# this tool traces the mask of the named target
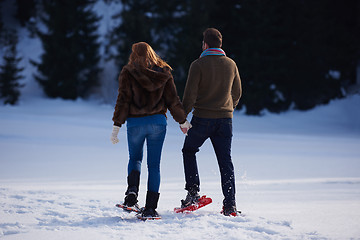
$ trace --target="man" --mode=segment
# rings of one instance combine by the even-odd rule
[[[185,200],[181,200],[183,208],[197,202],[199,198],[200,185],[196,157],[195,155],[206,139],[210,138],[212,144],[216,155],[221,175],[222,191],[224,196],[222,213],[227,216],[237,216],[235,196],[235,186],[234,169],[231,157],[232,127],[232,122],[233,112],[238,103],[242,93],[240,76],[235,62],[227,56],[221,48],[222,44],[222,35],[217,29],[209,28],[203,32],[203,51],[199,59],[195,60],[190,67],[183,97],[183,106],[187,115],[194,108],[191,124],[193,127],[188,130],[189,126],[181,126],[184,133],[187,132],[187,136],[182,150],[186,184],[185,188],[188,192]]]

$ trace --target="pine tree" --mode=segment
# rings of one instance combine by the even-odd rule
[[[3,27],[2,12],[2,1],[4,0],[0,0],[0,38],[2,33]]]
[[[33,61],[31,62],[38,68],[39,74],[35,75],[36,80],[39,82],[48,96],[53,98],[60,97],[66,99],[74,99],[88,96],[90,90],[98,84],[98,75],[101,70],[97,65],[100,59],[97,29],[97,24],[100,18],[91,9],[95,1],[91,0],[75,0],[50,1],[42,0],[43,7],[46,14],[40,18],[49,31],[45,32],[37,31],[42,42],[44,50],[40,63]]]
[[[347,0],[345,4],[341,2],[334,3],[324,0],[315,1],[307,0],[296,0],[287,2],[276,0],[263,0],[259,1],[247,0],[216,0],[216,11],[211,14],[210,21],[224,34],[224,50],[237,62],[243,82],[243,96],[240,103],[246,106],[246,114],[259,114],[264,109],[274,112],[286,111],[291,106],[297,109],[306,110],[320,104],[326,103],[331,99],[341,96],[341,86],[345,79],[354,79],[349,73],[354,73],[354,59],[356,51],[355,44],[358,34],[351,25],[355,24],[354,12],[350,9],[356,9],[355,0]],[[341,79],[336,79],[328,73],[332,70],[340,71]]]
[[[17,52],[16,48],[18,41],[18,37],[15,31],[6,30],[4,35],[5,49],[5,53],[3,57],[3,65],[0,65],[0,98],[4,99],[4,104],[8,104],[15,105],[19,99],[20,93],[19,88],[24,86],[18,82],[24,77],[19,74],[24,69],[17,67],[22,58],[17,57]]]
[[[173,73],[179,96],[182,97],[186,82],[188,72],[191,62],[197,59],[200,55],[202,51],[202,41],[203,37],[202,34],[205,29],[209,27],[213,27],[210,22],[210,15],[216,7],[213,0],[204,1],[198,0],[183,0],[172,6],[173,11],[169,13],[173,15],[172,25],[167,26],[173,31],[168,35],[171,37],[169,43],[170,44],[169,49],[166,54],[169,58],[169,62],[174,69],[174,73]],[[165,25],[169,20],[161,22]]]
[[[16,0],[17,8],[16,17],[19,21],[22,26],[25,26],[26,24],[30,19],[32,17],[35,15],[36,7],[36,5],[35,0]]]
[[[357,22],[358,0],[345,0],[346,4],[339,2],[300,0],[287,1],[275,0],[263,0],[259,1],[249,0],[176,0],[172,1],[158,0],[123,0],[123,10],[118,16],[122,21],[114,33],[112,46],[117,46],[117,56],[119,68],[126,64],[131,48],[131,44],[137,41],[147,41],[165,58],[174,69],[173,73],[178,90],[178,94],[182,95],[190,63],[201,54],[202,32],[208,27],[218,28],[223,35],[223,50],[238,64],[243,86],[243,94],[239,107],[246,106],[246,114],[258,115],[264,110],[275,112],[287,111],[290,107],[302,110],[310,109],[319,104],[325,104],[331,100],[342,96],[341,87],[354,82],[356,63],[359,58],[359,34]],[[332,72],[339,73],[337,78]]]
[[[341,89],[344,82],[351,78],[348,71],[352,68],[354,74],[356,66],[354,55],[355,46],[357,45],[354,37],[357,33],[351,29],[351,24],[355,23],[355,14],[350,12],[357,5],[355,1],[346,1],[346,4],[342,2],[337,3],[324,0],[314,1],[307,0],[305,1],[297,1],[296,10],[293,16],[294,17],[293,34],[295,37],[293,46],[291,51],[293,58],[288,58],[288,67],[292,75],[291,80],[287,83],[286,87],[288,91],[296,109],[307,110],[321,104],[326,104],[332,99],[342,97]],[[329,71],[338,71],[341,77],[334,77]],[[353,22],[346,20],[348,18],[353,18]],[[356,4],[348,4],[352,2]]]
[[[152,7],[154,6],[152,0],[122,0],[122,10],[118,13],[113,16],[114,21],[119,20],[120,24],[112,30],[109,36],[109,40],[110,44],[107,47],[111,53],[111,57],[114,58],[116,63],[120,71],[123,66],[127,64],[129,56],[131,52],[131,48],[132,44],[138,42],[142,41],[146,42],[156,49],[156,47],[153,40],[152,31],[154,27],[152,17],[153,11]]]
[[[287,57],[286,49],[288,49],[291,42],[291,37],[286,34],[288,26],[288,12],[284,11],[284,7],[281,1],[276,1],[264,0],[260,1],[244,0],[240,1],[236,0],[216,0],[214,10],[210,15],[209,20],[211,25],[219,29],[223,35],[223,48],[229,57],[231,57],[237,64],[242,79],[243,95],[238,107],[246,106],[246,113],[254,115],[260,114],[262,110],[267,109],[271,111],[277,112],[285,110],[289,107],[290,103],[285,94],[286,90],[282,88],[278,81],[285,78],[286,80],[286,70],[283,65]]]

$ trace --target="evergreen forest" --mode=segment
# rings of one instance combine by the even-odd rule
[[[160,56],[172,66],[174,79],[181,98],[186,81],[188,69],[192,61],[196,60],[201,53],[202,33],[208,27],[218,28],[223,36],[223,48],[227,55],[236,62],[242,79],[243,95],[238,107],[250,115],[260,115],[264,110],[279,113],[290,109],[307,110],[322,104],[326,104],[332,99],[346,97],[349,88],[357,84],[357,70],[360,66],[360,0],[295,0],[289,1],[269,0],[87,0],[12,0],[16,6],[15,17],[21,26],[28,28],[34,38],[40,38],[44,51],[39,60],[31,60],[31,64],[37,68],[34,77],[48,97],[69,99],[86,98],[102,84],[101,74],[105,62],[114,61],[117,69],[113,69],[118,74],[127,62],[133,43],[141,41],[148,42]],[[0,14],[0,49],[11,49],[0,57],[0,77],[1,98],[9,99],[8,95],[14,95],[8,103],[15,103],[21,91],[22,84],[18,82],[21,77],[22,66],[18,66],[19,58],[16,51],[17,36],[9,43],[6,37],[10,30]],[[104,16],[97,12],[96,5],[99,1],[117,6],[111,20],[118,23],[109,29],[106,35],[106,41],[99,41],[99,22]],[[100,48],[105,48],[105,54],[100,54]],[[0,0],[1,7],[5,1]]]

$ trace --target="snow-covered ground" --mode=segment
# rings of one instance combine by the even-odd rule
[[[162,216],[162,220],[145,222],[137,220],[133,214],[125,213],[113,206],[123,199],[126,186],[127,144],[125,127],[120,130],[120,144],[111,145],[109,138],[112,126],[112,106],[99,104],[95,102],[52,100],[37,98],[22,99],[19,106],[0,106],[0,239],[15,239],[37,240],[42,239],[219,239],[360,239],[360,95],[355,95],[306,112],[292,111],[278,115],[266,113],[263,117],[248,117],[237,111],[234,116],[233,160],[236,170],[237,206],[245,215],[240,217],[226,217],[220,214],[222,200],[219,171],[210,142],[206,142],[198,154],[201,183],[201,193],[213,197],[213,203],[191,214],[175,214],[173,210],[185,196],[181,150],[184,138],[174,120],[169,116],[167,134],[164,147],[161,168],[162,178],[158,211]],[[144,206],[147,174],[145,157],[142,170],[139,203]]]

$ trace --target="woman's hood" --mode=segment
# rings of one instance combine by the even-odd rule
[[[164,86],[171,77],[172,77],[171,74],[164,72],[159,72],[151,69],[140,67],[139,67],[132,65],[127,65],[123,68],[126,69],[130,74],[141,86],[149,91],[154,91]]]

